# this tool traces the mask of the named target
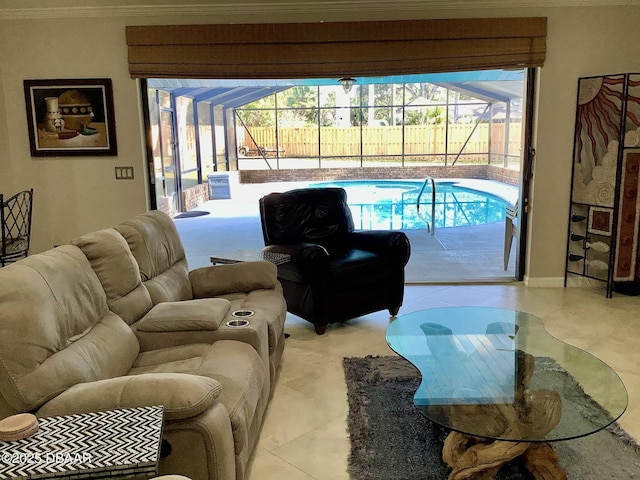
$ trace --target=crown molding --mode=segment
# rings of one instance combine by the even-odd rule
[[[330,1],[312,0],[310,1],[226,3],[209,4],[197,3],[181,5],[158,4],[152,5],[128,5],[88,6],[76,5],[53,7],[44,2],[41,7],[8,8],[0,6],[0,20],[58,19],[65,18],[147,17],[166,16],[179,17],[202,16],[224,16],[241,17],[250,20],[276,13],[284,14],[309,15],[337,13],[386,12],[412,12],[438,9],[445,10],[457,10],[473,8],[482,9],[547,7],[583,7],[640,6],[640,0],[427,0],[404,0],[394,1],[391,5],[388,0],[336,0]]]

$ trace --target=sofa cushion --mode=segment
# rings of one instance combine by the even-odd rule
[[[129,325],[143,317],[152,308],[153,304],[147,289],[142,283],[138,264],[132,254],[127,242],[117,230],[109,228],[93,232],[75,239],[71,242],[78,246],[84,253],[98,277],[106,294],[109,308],[125,320]]]
[[[243,451],[253,440],[253,424],[260,424],[263,413],[262,403],[268,398],[269,386],[268,372],[256,351],[246,343],[230,340],[219,340],[210,345],[188,345],[145,352],[141,352],[130,374],[163,373],[168,372],[187,373],[204,376],[218,380],[222,386],[222,391],[218,399],[224,406],[229,414],[233,430],[236,455]]]
[[[105,293],[87,259],[78,247],[67,245],[27,258],[0,270],[0,384],[0,392],[8,404],[20,411],[33,410],[75,384],[124,375],[131,367],[139,351],[139,345],[132,331],[121,318],[108,310]]]
[[[394,266],[390,258],[377,255],[369,251],[356,249],[352,249],[340,255],[329,256],[329,259],[331,275],[329,281],[332,285],[329,287],[337,291],[342,291],[351,289],[359,286],[379,283],[384,281],[389,276],[388,272],[392,270]]]
[[[196,269],[190,272],[189,276],[192,286],[194,298],[211,297],[236,292],[248,292],[259,289],[273,289],[277,282],[277,268],[274,264],[264,261],[247,262],[225,265],[209,266]]]
[[[138,331],[152,332],[210,331],[216,331],[225,318],[230,308],[230,301],[220,298],[212,298],[210,299],[197,299],[179,302],[165,302],[157,305],[135,325]]]
[[[159,211],[152,211],[137,216],[121,223],[114,228],[121,233],[129,245],[130,249],[138,264],[142,280],[148,289],[154,304],[169,301],[187,300],[192,298],[191,285],[188,278],[188,267],[183,246],[173,220],[167,215]]]
[[[196,416],[210,407],[221,392],[222,388],[219,382],[207,377],[175,373],[149,374],[126,376],[75,385],[45,404],[38,412],[39,416],[65,415],[134,407],[160,405],[164,407],[165,420],[177,420]]]

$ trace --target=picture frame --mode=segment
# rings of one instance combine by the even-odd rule
[[[588,232],[590,233],[607,236],[611,236],[613,228],[613,209],[604,207],[598,207],[592,206],[589,211]]]
[[[96,79],[64,79],[24,80],[24,87],[30,148],[32,157],[49,156],[91,156],[98,155],[113,156],[117,155],[117,148],[112,83],[111,79],[100,78]]]

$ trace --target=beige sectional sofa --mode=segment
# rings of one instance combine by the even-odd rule
[[[30,257],[0,270],[0,419],[18,412],[32,412],[41,417],[149,405],[164,405],[165,416],[160,474],[180,474],[195,479],[242,480],[259,434],[284,347],[285,303],[274,265],[263,261],[207,267],[189,271],[180,239],[172,220],[161,212],[149,212],[110,228],[90,233],[68,244]],[[251,310],[250,325],[242,327],[227,326],[237,310]]]

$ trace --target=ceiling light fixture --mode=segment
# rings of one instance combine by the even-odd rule
[[[349,77],[346,77],[339,79],[340,84],[341,83],[344,90],[347,95],[351,90],[353,86],[353,85],[356,81],[356,79]]]

